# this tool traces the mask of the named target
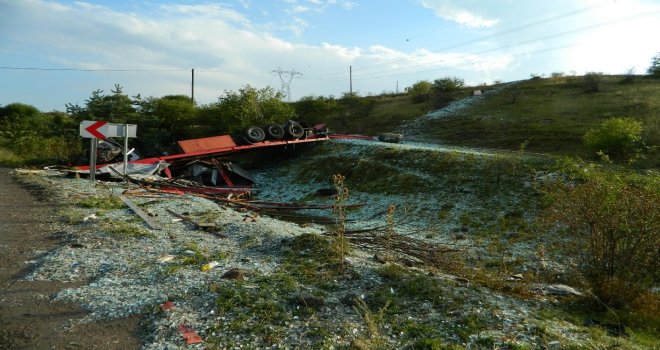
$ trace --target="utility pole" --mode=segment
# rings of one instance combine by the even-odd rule
[[[396,94],[400,93],[399,92],[399,82],[397,79],[396,84]]]
[[[281,92],[287,95],[287,102],[291,102],[291,94],[290,85],[292,81],[296,75],[302,75],[302,73],[296,72],[294,68],[290,71],[285,71],[278,67],[277,69],[272,71],[272,73],[277,73],[280,79],[281,83]],[[288,75],[288,78],[285,76]]]
[[[350,65],[349,68],[349,90],[351,96],[353,94],[352,83],[352,65]]]
[[[195,103],[194,94],[194,67],[191,71],[191,99],[193,107],[194,107]]]
[[[194,90],[194,69],[195,68],[191,69],[191,99],[192,107],[194,110],[195,105]],[[193,110],[192,123],[193,128],[195,128],[196,127],[195,114]]]

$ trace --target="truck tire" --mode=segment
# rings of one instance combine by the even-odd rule
[[[253,143],[260,142],[264,140],[266,135],[265,134],[264,130],[259,127],[253,126],[251,126],[246,129],[244,133],[245,139],[251,143]]]
[[[267,125],[265,128],[265,132],[268,139],[273,140],[279,140],[283,138],[285,134],[285,130],[284,129],[281,125],[275,124],[270,124],[272,125]]]
[[[300,138],[304,135],[305,131],[303,127],[299,124],[298,123],[293,121],[289,121],[284,127],[285,133],[288,139],[289,138],[294,139],[298,139]]]

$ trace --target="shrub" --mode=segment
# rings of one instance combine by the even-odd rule
[[[630,67],[624,74],[624,75],[623,79],[619,82],[622,84],[630,84],[635,82],[636,77],[635,73],[635,69],[634,67]]]
[[[574,259],[577,270],[589,285],[594,295],[609,306],[618,307],[628,305],[660,282],[660,211],[657,205],[660,201],[660,186],[657,181],[645,184],[632,185],[616,176],[598,171],[592,168],[582,182],[573,186],[565,185],[553,186],[548,198],[552,204],[546,213],[546,219],[559,224],[569,235],[564,252]]]
[[[552,82],[555,83],[560,83],[564,81],[565,79],[566,74],[563,72],[552,72],[550,76]]]
[[[600,91],[600,85],[602,78],[603,74],[600,72],[589,72],[584,75],[583,80],[583,88],[585,92],[596,92]]]
[[[583,137],[585,145],[594,152],[601,152],[608,156],[610,159],[619,161],[624,160],[632,160],[637,157],[641,148],[642,123],[631,118],[612,118],[607,120],[596,128],[590,129]]]

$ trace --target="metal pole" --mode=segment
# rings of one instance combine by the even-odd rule
[[[191,97],[193,108],[195,104],[194,91],[194,67],[191,71]]]
[[[91,139],[90,152],[90,180],[95,182],[96,164],[97,142],[98,141],[96,137],[92,137]]]
[[[125,123],[124,128],[124,149],[123,170],[123,175],[125,176],[127,173],[128,153],[128,129],[129,125]],[[127,181],[125,177],[124,177],[124,181]]]
[[[352,66],[349,66],[349,77],[350,83],[349,81],[350,85],[350,92],[351,96],[353,94],[352,83]]]

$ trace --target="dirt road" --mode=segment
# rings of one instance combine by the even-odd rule
[[[47,193],[35,188],[27,188],[15,182],[9,173],[10,169],[0,168],[0,349],[139,349],[139,320],[135,318],[76,325],[75,321],[86,315],[86,311],[77,305],[59,302],[52,302],[52,296],[59,291],[73,285],[58,282],[46,281],[27,281],[22,279],[31,269],[33,260],[60,244],[67,244],[66,239],[68,235],[65,228],[58,223],[55,211],[56,203],[49,202]]]

